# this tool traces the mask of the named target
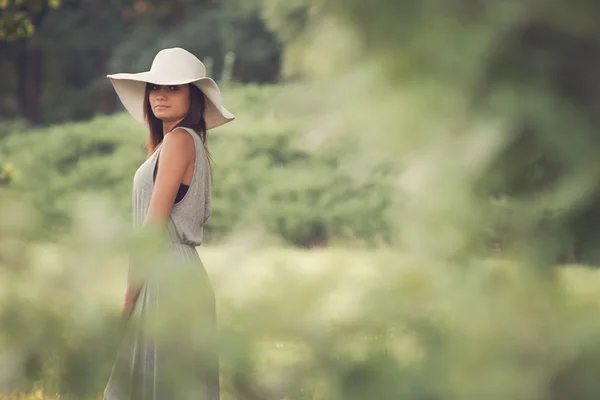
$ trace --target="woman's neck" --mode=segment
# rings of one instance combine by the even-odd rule
[[[168,121],[163,121],[163,135],[165,135],[174,129],[178,123],[182,121],[184,119],[178,119],[180,120]]]

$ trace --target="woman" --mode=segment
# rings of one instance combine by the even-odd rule
[[[123,105],[134,118],[148,128],[148,157],[135,173],[133,183],[133,218],[135,226],[146,231],[156,229],[166,233],[166,242],[160,257],[130,264],[130,275],[122,314],[127,323],[125,338],[120,348],[104,393],[105,400],[148,400],[219,399],[218,357],[216,353],[216,325],[214,295],[207,275],[195,249],[202,242],[203,226],[211,213],[211,178],[206,136],[206,131],[232,121],[235,117],[221,105],[220,91],[216,83],[206,75],[205,66],[194,55],[178,47],[161,50],[156,56],[149,71],[135,74],[122,73],[108,76]]]

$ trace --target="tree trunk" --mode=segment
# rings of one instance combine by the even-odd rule
[[[20,117],[24,118],[32,124],[36,125],[43,122],[42,95],[43,90],[45,58],[43,49],[34,36],[33,38],[20,38],[17,44],[17,60],[18,86],[18,108]],[[48,10],[48,5],[46,2],[42,9],[34,15],[30,17],[37,36]]]
[[[20,116],[35,125],[43,122],[42,97],[44,66],[44,53],[42,49],[37,46],[33,40],[28,38],[19,39],[17,58],[18,84],[18,106]]]

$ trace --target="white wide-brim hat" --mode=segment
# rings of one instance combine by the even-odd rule
[[[214,80],[206,76],[206,69],[204,65],[196,56],[181,48],[168,48],[158,52],[153,61],[149,71],[137,73],[120,73],[107,75],[111,82],[117,94],[127,111],[139,122],[147,126],[147,122],[144,117],[144,111],[143,106],[146,84],[150,83],[158,85],[179,85],[192,83],[200,89],[206,97],[205,118],[207,129],[215,128],[233,120],[235,116],[222,106],[220,89]]]

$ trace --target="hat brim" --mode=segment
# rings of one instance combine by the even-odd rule
[[[221,126],[235,119],[234,115],[222,106],[220,89],[214,80],[209,77],[204,77],[196,79],[187,79],[177,80],[161,79],[149,71],[134,74],[128,73],[122,73],[107,75],[124,107],[139,123],[147,126],[147,122],[144,117],[144,112],[143,105],[146,83],[152,83],[158,85],[179,85],[191,83],[200,89],[207,99],[204,116],[208,130]]]

